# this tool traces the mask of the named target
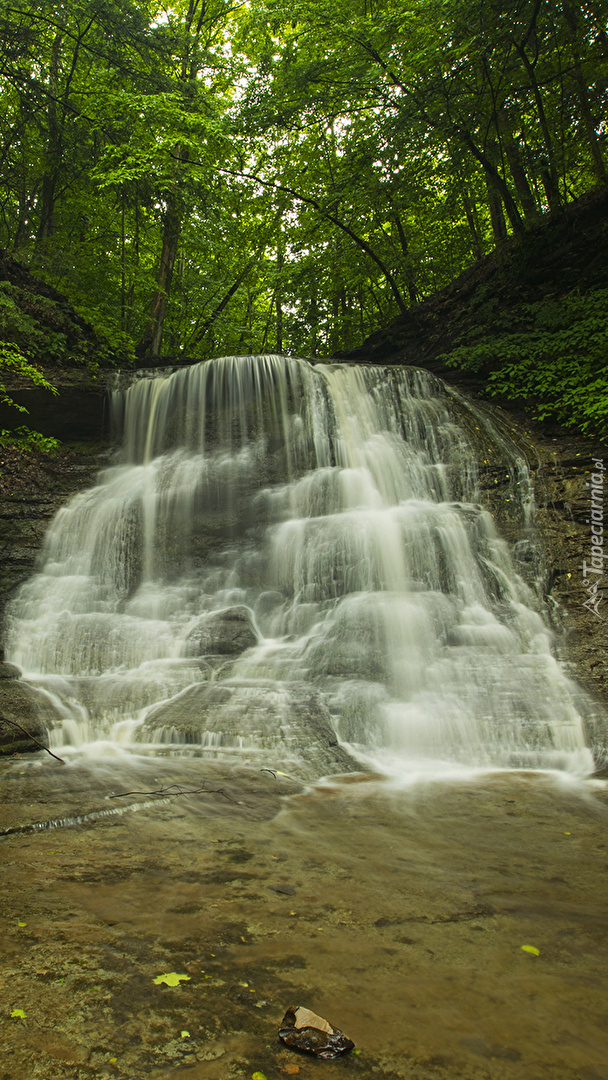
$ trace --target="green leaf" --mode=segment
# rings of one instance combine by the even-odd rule
[[[11,1013],[11,1018],[15,1018],[26,1019],[26,1015],[24,1011],[20,1009],[14,1009]]]
[[[165,973],[157,977],[153,980],[154,984],[159,984],[164,983],[169,986],[173,987],[178,986],[181,980],[189,981],[191,977],[185,974],[178,974],[173,972],[171,973]]]

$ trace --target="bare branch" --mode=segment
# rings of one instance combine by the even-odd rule
[[[24,734],[39,747],[44,750],[59,762],[65,765],[65,761],[56,755],[47,747],[42,744],[21,725],[9,719],[2,715],[0,715],[0,721],[8,724],[16,728]]]
[[[125,797],[131,795],[140,795],[153,796],[157,798],[169,798],[183,795],[200,794],[214,794],[221,795],[229,801],[235,804],[235,800],[230,797],[223,789],[213,789],[208,787],[206,781],[200,787],[193,789],[186,789],[178,784],[174,784],[149,791],[140,791],[134,790],[108,796],[108,798],[113,799]]]

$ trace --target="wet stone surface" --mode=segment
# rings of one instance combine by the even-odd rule
[[[1,838],[2,982],[0,997],[1,1075],[14,1080],[128,1080],[228,1080],[261,1072],[270,1080],[296,1074],[308,1080],[365,1077],[425,1080],[600,1080],[608,1075],[605,894],[608,798],[604,784],[561,783],[545,774],[502,773],[396,790],[370,774],[359,774],[305,789],[297,781],[256,770],[224,770],[193,760],[108,760],[104,766],[60,765],[29,756],[1,763],[3,829],[105,811],[81,825],[14,834]],[[335,1061],[317,1061],[282,1046],[276,1034],[286,1009],[296,1001],[346,1030],[359,1052]],[[158,801],[146,794],[110,799],[121,792],[149,792],[175,784],[201,792]],[[189,975],[174,987],[153,982],[160,974]]]

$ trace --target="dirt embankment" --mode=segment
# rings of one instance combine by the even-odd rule
[[[406,363],[422,366],[466,390],[482,391],[485,377],[444,367],[442,357],[474,333],[476,338],[499,334],[511,315],[518,322],[522,305],[536,302],[550,296],[557,301],[575,289],[584,294],[608,285],[608,247],[605,242],[608,225],[608,188],[582,197],[561,212],[544,219],[521,239],[511,239],[467,269],[446,287],[396,318],[381,330],[370,336],[358,349],[335,353],[335,357],[358,362]]]

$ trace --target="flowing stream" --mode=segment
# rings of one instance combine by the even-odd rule
[[[64,753],[187,753],[294,772],[304,778],[371,767],[401,775],[469,768],[556,768],[584,774],[592,770],[576,689],[551,653],[551,637],[534,590],[520,578],[490,513],[480,505],[477,462],[484,451],[498,455],[512,479],[509,495],[525,518],[531,507],[526,465],[515,447],[433,376],[415,369],[321,365],[275,356],[215,359],[166,375],[143,376],[113,396],[113,416],[123,444],[116,463],[58,513],[46,538],[41,571],[24,585],[10,608],[10,658],[48,695],[58,714],[49,740]]]

